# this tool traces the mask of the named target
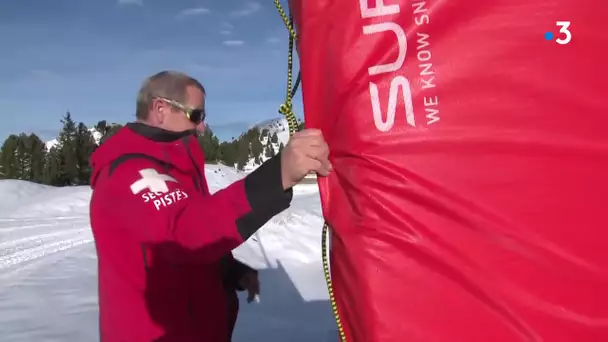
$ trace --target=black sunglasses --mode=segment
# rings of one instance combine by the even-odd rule
[[[176,101],[161,97],[157,97],[160,99],[170,105],[184,112],[184,113],[189,120],[198,125],[205,120],[206,116],[205,109],[199,109],[189,108]]]

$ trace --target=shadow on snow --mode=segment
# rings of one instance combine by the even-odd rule
[[[246,303],[246,293],[238,293],[241,301],[239,316],[234,333],[233,342],[257,341],[324,342],[335,342],[339,341],[338,335],[329,300],[319,300],[307,301],[303,298],[281,263],[277,261],[278,267],[259,270],[261,289],[260,302]]]

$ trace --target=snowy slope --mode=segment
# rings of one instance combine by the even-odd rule
[[[278,153],[280,144],[286,145],[289,140],[289,131],[288,124],[287,120],[283,117],[279,117],[279,118],[268,120],[260,123],[254,126],[258,128],[261,133],[264,129],[269,131],[268,137],[261,138],[261,142],[263,146],[267,146],[266,145],[270,136],[272,136],[276,131],[278,140],[276,144],[272,144],[275,154]],[[244,167],[244,171],[250,172],[256,169],[259,165],[255,163],[255,161],[252,157]],[[263,162],[268,159],[263,152],[260,160]]]
[[[267,129],[271,134],[276,132],[278,136],[278,142],[281,143],[286,144],[289,139],[289,131],[288,124],[287,120],[283,117],[271,119],[262,122],[256,125],[260,130]]]
[[[88,187],[57,188],[20,181],[2,180],[0,184],[0,193],[11,194],[9,199],[0,201],[0,318],[0,334],[2,342],[25,341],[98,341],[97,319],[96,256],[89,225],[88,208],[91,191]],[[320,264],[320,237],[322,221],[319,195],[316,185],[298,185],[296,189],[292,207],[271,220],[260,232],[235,251],[236,257],[252,266],[259,268],[262,286],[260,302],[247,305],[243,299],[234,341],[249,341],[334,342],[338,340]],[[212,191],[216,191],[247,174],[225,166],[209,165],[206,172]]]
[[[96,144],[100,144],[99,143],[103,135],[94,128],[89,128],[89,133],[90,131]],[[53,147],[57,146],[59,143],[57,138],[45,142],[45,143],[47,150],[49,150]]]
[[[261,142],[263,146],[266,146],[269,138],[273,133],[277,132],[277,143],[272,144],[275,154],[278,153],[280,144],[286,145],[290,137],[288,123],[284,117],[280,117],[280,118],[268,120],[255,125],[261,132],[264,130],[268,130],[269,134],[267,137],[261,138]],[[255,163],[255,161],[252,157],[242,170],[247,173],[248,173],[254,170],[262,164]],[[316,182],[317,175],[313,173],[306,176],[307,180],[310,182]],[[268,159],[263,152],[260,158],[262,163]]]

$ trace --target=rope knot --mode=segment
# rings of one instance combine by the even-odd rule
[[[280,105],[278,110],[279,112],[280,113],[284,115],[290,115],[288,114],[292,112],[292,104],[287,102]]]

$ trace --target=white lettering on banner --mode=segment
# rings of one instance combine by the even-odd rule
[[[379,90],[377,84],[371,81],[369,83],[369,90],[374,122],[376,127],[379,131],[385,132],[390,131],[394,124],[397,108],[398,95],[401,89],[405,110],[406,121],[411,127],[416,127],[413,105],[411,87],[409,80],[404,75],[397,75],[391,81],[389,91],[388,107],[385,120],[381,108]],[[401,26],[393,22],[382,22],[363,26],[363,33],[367,35],[381,33],[389,31],[396,35],[398,47],[398,54],[397,58],[394,62],[386,64],[375,65],[368,68],[368,74],[371,76],[398,71],[403,67],[407,52],[407,38],[405,32]],[[360,0],[361,14],[362,18],[370,18],[398,14],[400,10],[399,5],[384,5],[383,0],[376,0],[375,7],[369,8],[367,0]]]
[[[421,91],[432,91],[436,92],[435,73],[432,62],[432,58],[431,45],[429,41],[430,35],[426,33],[417,31],[416,33],[417,39],[417,52],[416,56],[419,63],[418,64],[420,79]],[[440,120],[439,111],[439,99],[437,95],[433,94],[433,96],[423,95],[423,102],[425,109],[426,122],[427,126],[435,123]],[[426,5],[427,1],[417,1],[412,3],[414,20],[417,27],[430,24],[430,16]]]
[[[367,35],[389,31],[393,32],[396,36],[399,47],[397,60],[392,63],[377,65],[368,68],[368,73],[370,76],[397,71],[403,66],[407,50],[407,39],[404,30],[398,24],[390,22],[391,23],[382,23],[363,26],[363,33]]]
[[[383,120],[380,103],[379,93],[377,85],[370,81],[370,93],[374,122],[377,129],[383,132],[387,132],[393,127],[395,119],[397,104],[397,96],[400,88],[402,91],[406,109],[406,122],[415,128],[415,119],[413,111],[413,104],[410,83],[406,77],[399,75],[394,78],[391,82],[386,121]]]
[[[361,14],[362,18],[369,18],[395,14],[399,13],[400,10],[399,5],[393,4],[395,5],[385,5],[383,0],[376,0],[376,6],[372,8],[368,7],[368,0],[360,0],[360,6]]]
[[[417,57],[420,62],[428,62],[426,63],[421,63],[417,66],[421,69],[420,74],[422,77],[423,89],[434,88],[435,84],[431,83],[434,81],[434,72],[432,69],[432,64],[430,60],[432,56],[430,50],[424,49],[431,44],[428,41],[429,35],[424,33],[417,32],[418,39],[417,42],[418,43],[417,50],[418,50]],[[426,78],[422,76],[428,76],[430,76]]]
[[[425,110],[428,121],[427,121],[429,125],[439,120],[439,111],[437,108],[439,101],[438,96],[429,97],[425,96],[424,99]]]
[[[413,128],[417,126],[412,97],[411,81],[404,74],[395,74],[390,83],[386,116],[382,112],[379,89],[376,83],[369,81],[370,98],[374,123],[377,129],[382,132],[388,132],[394,127],[400,90],[404,106],[406,123]],[[368,75],[372,76],[390,73],[397,73],[403,68],[407,54],[408,43],[404,28],[392,21],[386,21],[362,26],[364,35],[381,34],[391,32],[396,36],[398,51],[396,60],[388,63],[376,64],[368,68]],[[422,84],[422,90],[435,88],[435,73],[431,64],[432,53],[426,47],[430,45],[428,41],[429,34],[417,33],[418,43],[416,56],[419,62],[420,74],[420,84]],[[399,4],[386,5],[383,0],[372,0],[373,6],[369,5],[370,0],[360,0],[361,19],[374,18],[399,14],[400,10]],[[426,1],[413,3],[414,10],[414,20],[417,26],[430,24],[430,17],[425,7]],[[438,98],[434,96],[435,101],[424,100],[427,121],[428,125],[439,121]]]
[[[167,184],[167,182],[173,182],[177,183],[177,180],[170,176],[165,174],[159,174],[155,169],[149,168],[147,169],[143,169],[139,171],[141,178],[133,183],[130,187],[133,194],[137,194],[146,189],[152,192],[160,192],[164,193],[169,191]]]
[[[151,202],[155,206],[156,210],[160,210],[160,208],[164,208],[184,199],[187,199],[188,197],[187,193],[180,189],[177,189],[167,193],[165,192],[154,192],[150,191],[142,194],[141,198],[142,198],[145,204]]]
[[[416,2],[412,4],[412,7],[414,7],[414,20],[416,25],[419,26],[425,24],[429,24],[430,22],[430,18],[425,7],[426,1],[419,1],[421,2]]]

